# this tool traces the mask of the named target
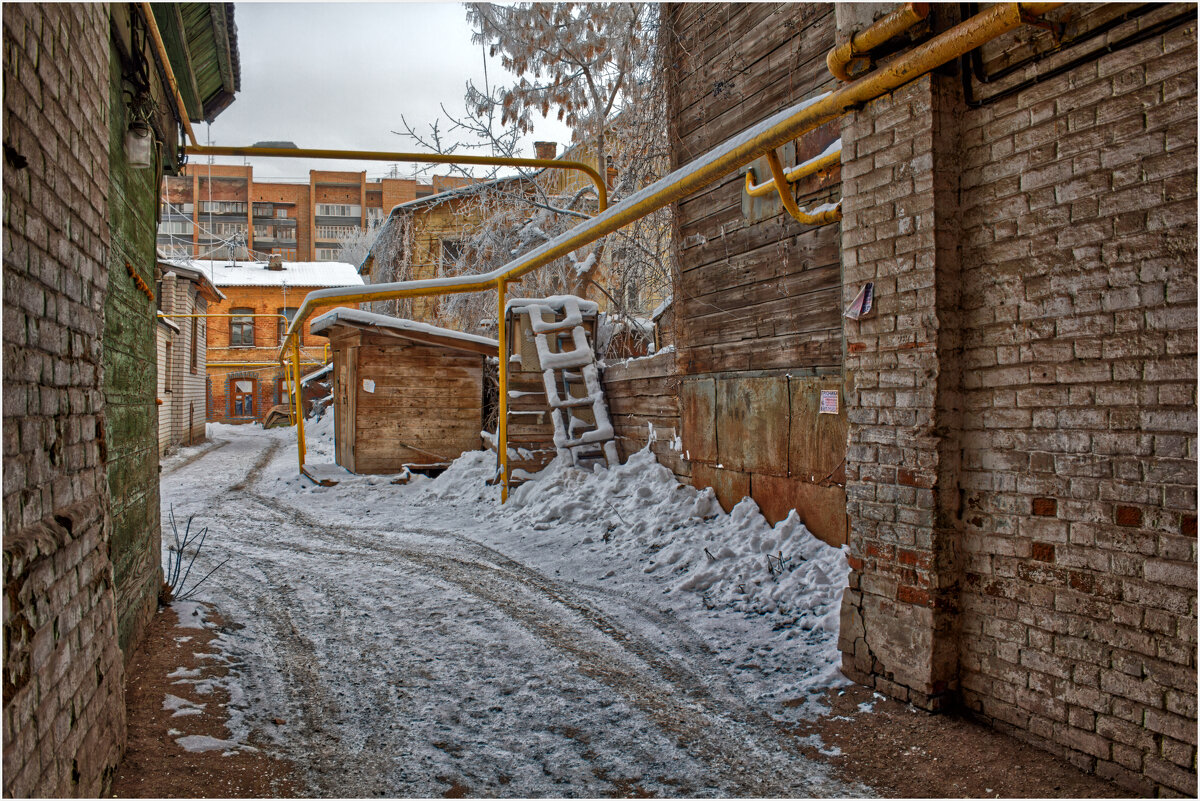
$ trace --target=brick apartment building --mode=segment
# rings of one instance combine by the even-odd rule
[[[379,222],[394,206],[466,184],[467,179],[451,176],[432,176],[429,184],[406,178],[384,178],[368,181],[365,172],[310,170],[308,183],[255,182],[251,166],[191,164],[178,176],[168,177],[163,183],[157,243],[160,255],[169,258],[266,258],[275,254],[290,262],[338,261],[340,241]]]
[[[209,305],[200,329],[206,345],[207,379],[204,417],[211,422],[238,423],[261,421],[272,407],[288,403],[285,373],[276,361],[284,327],[284,317],[290,320],[309,292],[319,289],[360,286],[363,282],[353,265],[339,262],[244,262],[228,260],[200,260],[192,261],[172,261],[206,277],[223,295]],[[328,362],[324,340],[305,331],[301,338],[302,373],[310,372]]]

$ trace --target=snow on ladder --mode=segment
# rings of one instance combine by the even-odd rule
[[[619,458],[593,348],[589,340],[580,303],[588,303],[571,295],[542,299],[522,299],[519,304],[527,311],[536,346],[554,431],[553,440],[558,453],[579,468],[601,463],[611,466],[619,465]],[[565,316],[558,318],[559,310]]]

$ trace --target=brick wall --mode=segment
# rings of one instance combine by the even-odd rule
[[[1156,785],[1193,796],[1196,791],[1196,29],[1193,21],[965,115],[961,139],[963,231],[963,509],[962,676],[964,702],[1000,727],[1029,734],[1082,766],[1147,792]]]
[[[97,796],[103,792],[124,744],[123,664],[117,640],[112,567],[109,559],[100,338],[107,282],[108,215],[109,15],[105,5],[10,4],[3,11],[4,67],[4,426],[4,554],[3,784],[5,796]]]
[[[1196,39],[1194,18],[977,108],[966,105],[959,77],[925,77],[843,120],[843,301],[848,303],[865,280],[876,282],[877,315],[845,325],[850,415],[847,483],[853,572],[843,611],[841,646],[848,675],[930,709],[959,701],[988,722],[1141,793],[1196,794]],[[1136,28],[1180,11],[1170,6],[1152,9]],[[992,45],[996,52],[1022,41],[1014,35]]]
[[[272,407],[288,400],[278,398],[277,381],[285,375],[277,364],[279,341],[279,318],[255,318],[254,338],[255,347],[230,347],[230,317],[209,317],[207,332],[207,373],[209,381],[208,417],[210,421],[238,423],[251,421],[255,418],[235,418],[231,416],[229,382],[240,377],[256,380],[254,405],[255,417],[260,418]],[[322,287],[287,287],[286,298],[281,286],[221,286],[220,290],[227,298],[209,306],[209,314],[229,314],[234,309],[250,309],[257,314],[278,314],[280,309],[286,307],[298,308],[308,293]],[[323,363],[326,343],[324,338],[312,335],[307,326],[302,338],[301,361],[315,363],[301,366],[302,375],[318,368],[317,363]],[[221,362],[261,363],[265,366],[223,367]],[[357,304],[341,304],[355,309]]]

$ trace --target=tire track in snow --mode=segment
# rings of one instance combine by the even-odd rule
[[[321,611],[282,579],[298,554],[315,565],[307,592],[332,600],[346,588],[336,584],[353,570],[388,565],[388,579],[432,582],[452,597],[473,597],[564,657],[578,673],[623,697],[695,762],[699,772],[674,765],[642,765],[651,784],[681,795],[839,795],[852,790],[828,780],[824,766],[779,748],[784,741],[770,718],[745,701],[696,632],[648,605],[606,588],[566,586],[484,544],[449,530],[330,525],[278,499],[255,492],[254,485],[282,445],[273,439],[255,453],[237,453],[239,463],[258,456],[241,479],[225,487],[206,481],[205,493],[217,492],[211,515],[234,531],[256,526],[273,534],[262,542],[240,536],[229,543],[237,555],[236,582],[223,582],[244,614],[260,613],[268,630],[265,658],[279,670],[263,686],[290,699],[286,737],[259,722],[288,751],[313,788],[330,795],[396,794],[410,786],[418,796],[440,791],[428,782],[398,786],[396,760],[353,738],[359,721],[344,702],[374,703],[399,720],[412,714],[410,693],[383,687],[355,687],[351,698],[340,700],[336,682],[347,677],[346,669],[330,670],[330,642],[316,642],[305,633],[322,625]],[[371,668],[379,644],[355,641],[352,652],[335,655]],[[630,788],[593,769],[603,793],[628,794]],[[638,619],[637,632],[603,610],[604,605]],[[472,777],[471,756],[453,755],[452,766]],[[359,682],[383,684],[382,677],[365,669]],[[417,750],[414,743],[387,740],[405,754]],[[237,442],[239,452],[259,443],[249,438]],[[491,794],[505,792],[493,782]],[[575,784],[572,792],[588,792]]]
[[[625,629],[591,603],[534,570],[482,544],[450,532],[423,530],[402,532],[380,527],[351,527],[325,523],[296,508],[249,489],[240,494],[278,513],[293,516],[293,522],[313,532],[311,548],[334,532],[338,542],[380,552],[422,567],[428,573],[490,603],[542,640],[577,661],[580,672],[614,689],[653,720],[660,730],[673,736],[678,745],[714,770],[723,788],[731,794],[820,796],[838,793],[822,767],[797,753],[780,753],[781,733],[767,715],[750,708],[732,691],[722,691],[723,681],[713,679],[724,671],[711,667],[703,678],[647,640]],[[363,539],[366,530],[378,535],[414,533],[451,540],[471,553],[457,555],[389,543],[381,537]],[[669,633],[672,624],[660,618],[656,623]],[[688,650],[703,664],[703,655]]]

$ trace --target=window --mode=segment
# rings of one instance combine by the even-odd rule
[[[254,397],[256,386],[256,379],[229,379],[230,417],[254,417]]]
[[[287,209],[283,208],[276,208],[275,211],[275,218],[286,219],[288,218]]]
[[[253,206],[253,217],[270,217],[274,216],[274,207],[270,204],[255,203]]]
[[[239,235],[245,235],[247,232],[247,226],[243,223],[221,222],[214,222],[209,229],[211,235],[219,237],[231,237]]]
[[[247,207],[247,203],[236,201],[201,201],[199,204],[199,212],[203,214],[245,214]]]
[[[373,225],[380,223],[383,218],[383,208],[368,207],[366,213],[368,224]]]
[[[297,310],[295,307],[285,307],[278,309],[278,313],[286,316],[286,321],[283,319],[278,320],[279,343],[283,344],[285,332],[290,325],[294,318]],[[303,336],[301,331],[297,336],[298,344],[303,344]]]
[[[440,262],[442,269],[447,269],[453,267],[462,258],[463,252],[463,243],[457,240],[444,239],[440,240],[441,255]]]
[[[336,248],[316,248],[316,257],[317,261],[337,261],[339,258],[340,249]]]
[[[286,378],[278,378],[276,381],[276,404],[290,404],[290,398]]]
[[[193,317],[191,320],[190,345],[190,372],[195,375],[198,371],[198,356],[199,318]]]
[[[361,217],[361,205],[317,203],[315,212],[317,216],[334,217]]]
[[[165,344],[164,369],[164,380],[163,384],[165,393],[172,393],[172,343],[168,341]]]
[[[297,253],[295,249],[289,248],[274,248],[269,252],[272,254],[281,256],[286,261],[295,261],[297,257]]]
[[[358,226],[340,225],[316,225],[317,238],[321,240],[341,240],[351,235],[355,232],[359,230]]]
[[[245,308],[230,310],[234,316],[230,318],[230,347],[254,347],[254,318],[248,315],[253,313],[253,309]],[[235,316],[237,315],[246,315],[248,316]]]
[[[158,231],[159,235],[191,235],[193,232],[193,222],[184,220],[163,220],[159,225]]]
[[[184,258],[190,256],[192,249],[191,245],[183,245],[160,242],[157,245],[157,251],[162,258]]]

